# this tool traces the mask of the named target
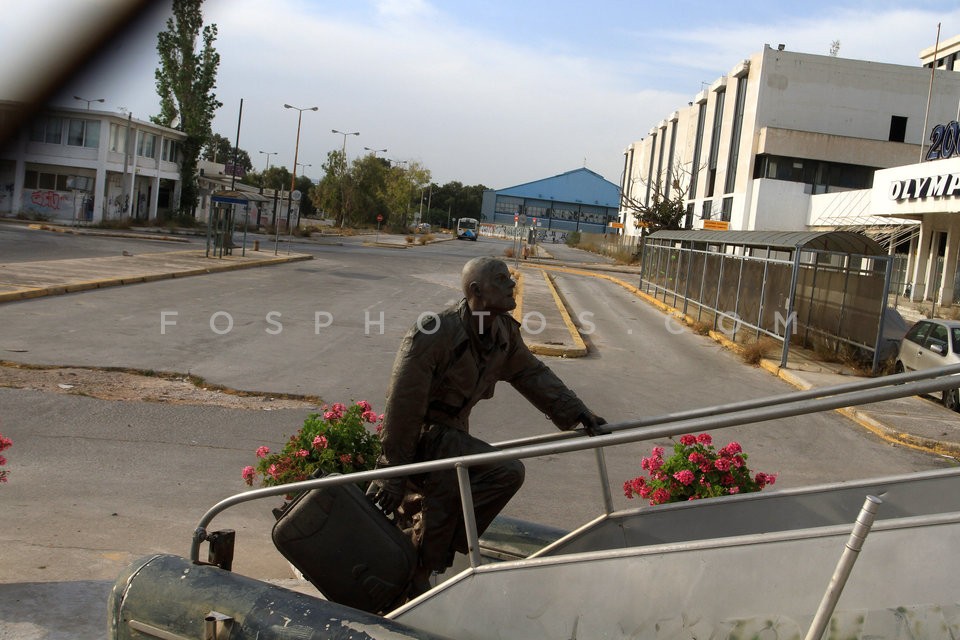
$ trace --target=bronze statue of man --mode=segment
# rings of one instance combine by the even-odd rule
[[[493,446],[469,435],[469,414],[478,401],[492,397],[497,381],[507,381],[560,428],[567,431],[581,423],[588,435],[602,434],[605,421],[594,414],[522,341],[519,324],[508,313],[517,306],[513,296],[516,284],[503,260],[482,256],[469,261],[462,270],[464,300],[414,327],[404,338],[395,361],[388,391],[383,424],[381,467],[494,451]],[[456,472],[448,469],[409,479],[422,496],[421,510],[414,537],[419,553],[419,566],[409,592],[412,597],[429,589],[429,575],[450,567],[456,550],[466,554],[467,548]],[[478,531],[482,533],[520,487],[524,479],[524,465],[514,460],[469,468]],[[373,484],[369,492],[387,513],[397,512],[408,491],[407,477],[385,479]]]

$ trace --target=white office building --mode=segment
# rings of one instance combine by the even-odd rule
[[[124,218],[145,222],[176,211],[180,196],[179,146],[187,136],[180,131],[133,118],[127,114],[76,108],[49,108],[39,113],[0,150],[0,215],[61,222],[93,223]],[[17,108],[15,103],[0,103],[0,110]]]
[[[921,146],[934,124],[955,121],[960,99],[960,74],[951,70],[960,48],[960,37],[938,47],[921,53],[921,61],[929,66],[936,57],[937,70],[793,52],[768,46],[740,63],[651,128],[647,136],[626,148],[620,219],[628,234],[639,234],[630,205],[649,206],[654,200],[683,198],[687,212],[681,227],[740,230],[806,230],[898,225],[902,220],[874,217],[869,210],[875,171],[921,162]]]

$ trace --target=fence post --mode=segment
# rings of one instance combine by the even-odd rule
[[[791,280],[790,290],[787,302],[788,306],[787,312],[787,319],[784,328],[784,337],[780,367],[786,367],[788,359],[791,329],[795,324],[794,314],[796,293],[801,254],[801,250],[797,247],[794,254],[793,269]]]

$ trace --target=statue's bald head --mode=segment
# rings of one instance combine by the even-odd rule
[[[469,299],[471,296],[470,284],[474,283],[479,283],[490,276],[496,268],[506,268],[505,263],[500,259],[488,256],[483,256],[472,259],[466,263],[462,270],[461,277],[462,288],[465,296]]]
[[[515,308],[514,291],[516,283],[511,276],[509,269],[503,260],[491,257],[479,257],[471,260],[464,266],[461,277],[464,294],[466,298],[470,309],[475,312],[489,312],[495,314],[505,313]]]

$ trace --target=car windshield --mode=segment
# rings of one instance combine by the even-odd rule
[[[951,335],[952,351],[955,353],[960,353],[960,327],[951,328]]]

